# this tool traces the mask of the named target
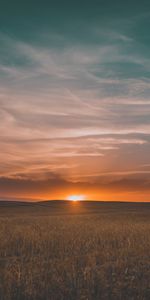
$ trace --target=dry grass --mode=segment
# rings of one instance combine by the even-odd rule
[[[79,208],[78,213],[72,214],[53,214],[46,208],[45,213],[38,208],[38,214],[34,213],[30,213],[30,207],[25,214],[23,207],[18,214],[17,209],[1,211],[0,222],[0,300],[81,300],[107,300],[141,300],[150,299],[150,227],[149,214],[146,208],[136,210],[122,207],[121,203],[119,208],[99,207],[96,212],[88,213],[81,213]]]

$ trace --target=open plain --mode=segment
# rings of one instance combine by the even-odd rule
[[[1,202],[0,207],[0,300],[78,300],[82,299],[95,300],[145,300],[150,298],[150,217],[150,204],[146,203],[126,203],[82,202],[50,201],[52,202],[33,203]]]

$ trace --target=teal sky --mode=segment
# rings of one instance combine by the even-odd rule
[[[80,192],[90,185],[88,193],[91,197],[110,199],[120,199],[149,200],[150,190],[150,83],[150,1],[142,1],[40,1],[1,1],[0,8],[0,98],[0,149],[1,153],[0,164],[0,197],[49,197],[58,195],[58,189],[63,191],[73,189]]]

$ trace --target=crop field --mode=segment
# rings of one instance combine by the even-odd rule
[[[30,204],[10,202],[1,202],[0,207],[0,300],[146,300],[150,299],[150,204],[146,203],[108,203],[84,202],[70,203],[55,201],[49,202]]]

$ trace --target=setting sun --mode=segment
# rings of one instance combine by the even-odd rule
[[[67,200],[74,201],[80,201],[85,200],[85,196],[83,195],[71,195],[67,197]]]

